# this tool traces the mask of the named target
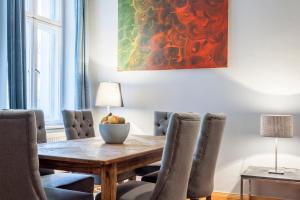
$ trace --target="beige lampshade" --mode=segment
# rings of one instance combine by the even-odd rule
[[[112,82],[101,82],[99,85],[96,100],[96,106],[104,106],[119,107],[123,107],[123,103],[122,96],[121,87],[120,83]]]
[[[288,138],[294,137],[293,136],[293,116],[291,115],[261,115],[261,123],[260,132],[261,136],[268,137]]]

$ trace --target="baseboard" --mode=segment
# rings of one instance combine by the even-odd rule
[[[240,200],[240,195],[238,194],[234,194],[218,192],[214,192],[212,195],[212,200]],[[249,195],[244,195],[244,200],[279,200],[281,199],[273,198],[265,197],[251,196],[251,198],[250,199]],[[201,200],[205,200],[205,198],[201,198]]]

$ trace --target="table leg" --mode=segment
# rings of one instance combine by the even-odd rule
[[[251,179],[249,179],[249,200],[251,200]]]
[[[243,180],[244,182],[243,178],[241,178],[241,182],[240,185],[241,183],[240,188],[240,200],[243,200]]]
[[[116,164],[113,164],[104,166],[103,167],[101,170],[101,200],[116,200],[116,193],[117,185],[116,187],[117,179],[117,169]]]

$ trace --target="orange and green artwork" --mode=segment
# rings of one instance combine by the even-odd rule
[[[205,68],[212,68],[227,67],[228,35],[228,0],[119,0],[118,9],[119,9],[118,24],[118,70],[122,71],[131,70],[157,70],[180,69]]]

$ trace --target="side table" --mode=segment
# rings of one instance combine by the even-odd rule
[[[248,180],[249,182],[249,196],[251,196],[251,181],[254,180],[261,180],[278,181],[287,182],[300,183],[300,169],[290,169],[286,168],[284,169],[284,173],[283,175],[279,174],[271,174],[267,172],[272,168],[267,167],[249,166],[241,175],[240,197],[241,200],[243,200],[244,180]]]

